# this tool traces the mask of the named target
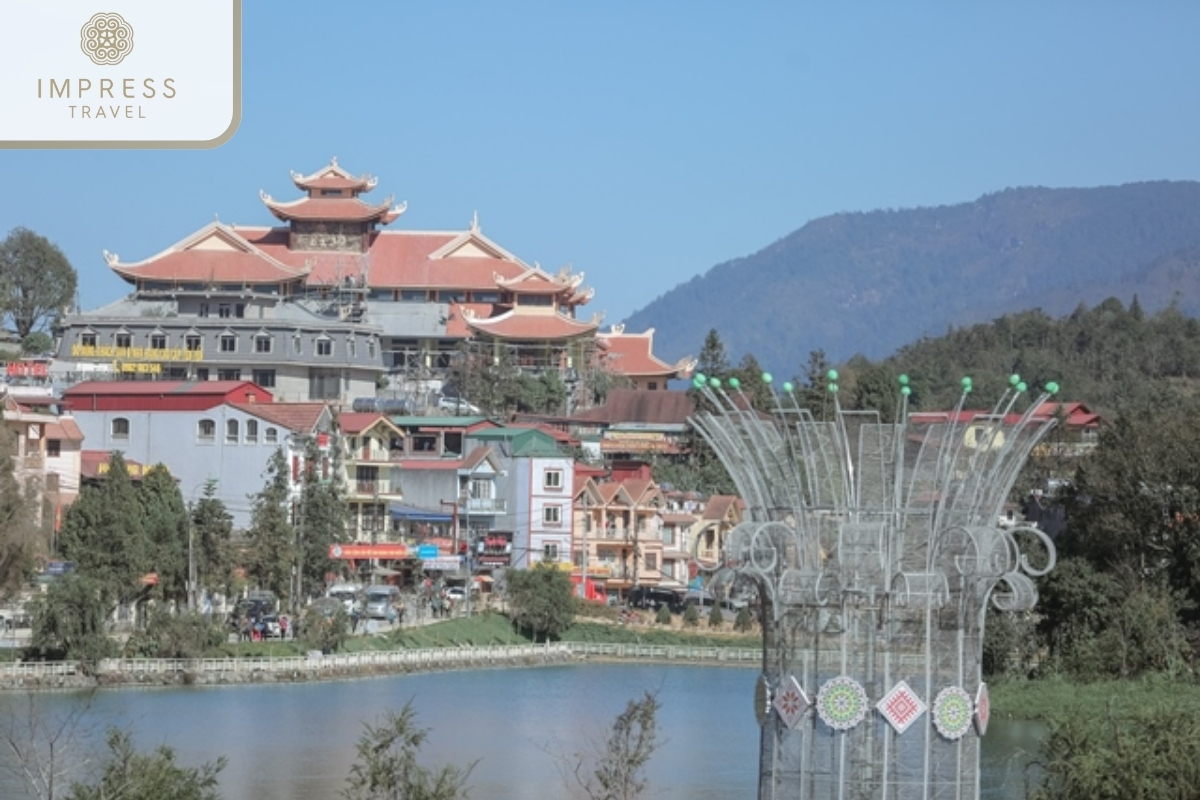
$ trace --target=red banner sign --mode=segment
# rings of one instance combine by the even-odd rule
[[[406,545],[397,543],[377,544],[364,544],[353,543],[349,544],[332,544],[329,549],[329,558],[334,559],[350,560],[367,559],[401,559],[408,558],[409,554]]]
[[[11,377],[37,377],[41,378],[48,377],[49,373],[49,364],[44,362],[22,361],[17,362],[8,362],[6,366],[7,375]]]

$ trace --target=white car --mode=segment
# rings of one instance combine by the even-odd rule
[[[442,411],[446,411],[451,413],[476,415],[481,413],[479,408],[463,399],[459,398],[442,396],[437,403],[437,408]]]

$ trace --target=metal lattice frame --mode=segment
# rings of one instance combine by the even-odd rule
[[[763,672],[756,701],[762,724],[759,798],[971,799],[979,796],[979,738],[987,723],[986,689],[980,677],[986,603],[1006,611],[1031,609],[1038,598],[1032,578],[1050,571],[1056,558],[1053,543],[1035,527],[1002,530],[997,525],[1006,497],[1033,448],[1055,422],[1032,412],[1058,390],[1054,384],[1021,415],[1013,411],[1026,386],[1016,378],[992,411],[962,422],[970,379],[953,415],[918,423],[909,419],[905,386],[896,423],[882,423],[877,413],[842,411],[832,384],[833,421],[819,421],[797,405],[787,385],[771,414],[756,413],[736,388],[699,375],[694,383],[708,402],[692,421],[727,468],[748,508],[747,520],[727,536],[722,560],[712,576],[717,583],[749,579],[758,587],[763,609]],[[1036,566],[1020,551],[1023,543],[1043,551]]]

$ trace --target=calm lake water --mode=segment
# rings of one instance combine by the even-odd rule
[[[472,796],[478,800],[569,797],[555,760],[599,741],[627,701],[648,690],[657,692],[662,705],[659,722],[664,744],[651,762],[649,797],[713,800],[756,796],[758,731],[751,705],[757,670],[732,668],[598,664],[559,667],[422,674],[314,684],[108,690],[97,694],[87,715],[87,727],[98,737],[109,724],[132,730],[138,746],[172,745],[181,763],[192,765],[224,755],[229,762],[220,779],[227,800],[330,800],[339,796],[364,722],[412,700],[420,726],[431,730],[421,756],[430,766],[479,760],[471,778]],[[1040,726],[993,720],[984,747],[985,799],[1010,800],[1024,796],[1022,770],[1010,765],[1012,754],[1035,747]],[[37,694],[32,700],[41,715],[52,718],[79,701],[79,694]],[[0,696],[2,713],[28,714],[30,700],[22,695]],[[12,797],[12,787],[0,785],[0,796]]]

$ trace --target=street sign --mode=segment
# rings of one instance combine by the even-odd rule
[[[439,552],[436,545],[422,545],[418,547],[418,558],[422,560],[431,560],[439,557]]]

